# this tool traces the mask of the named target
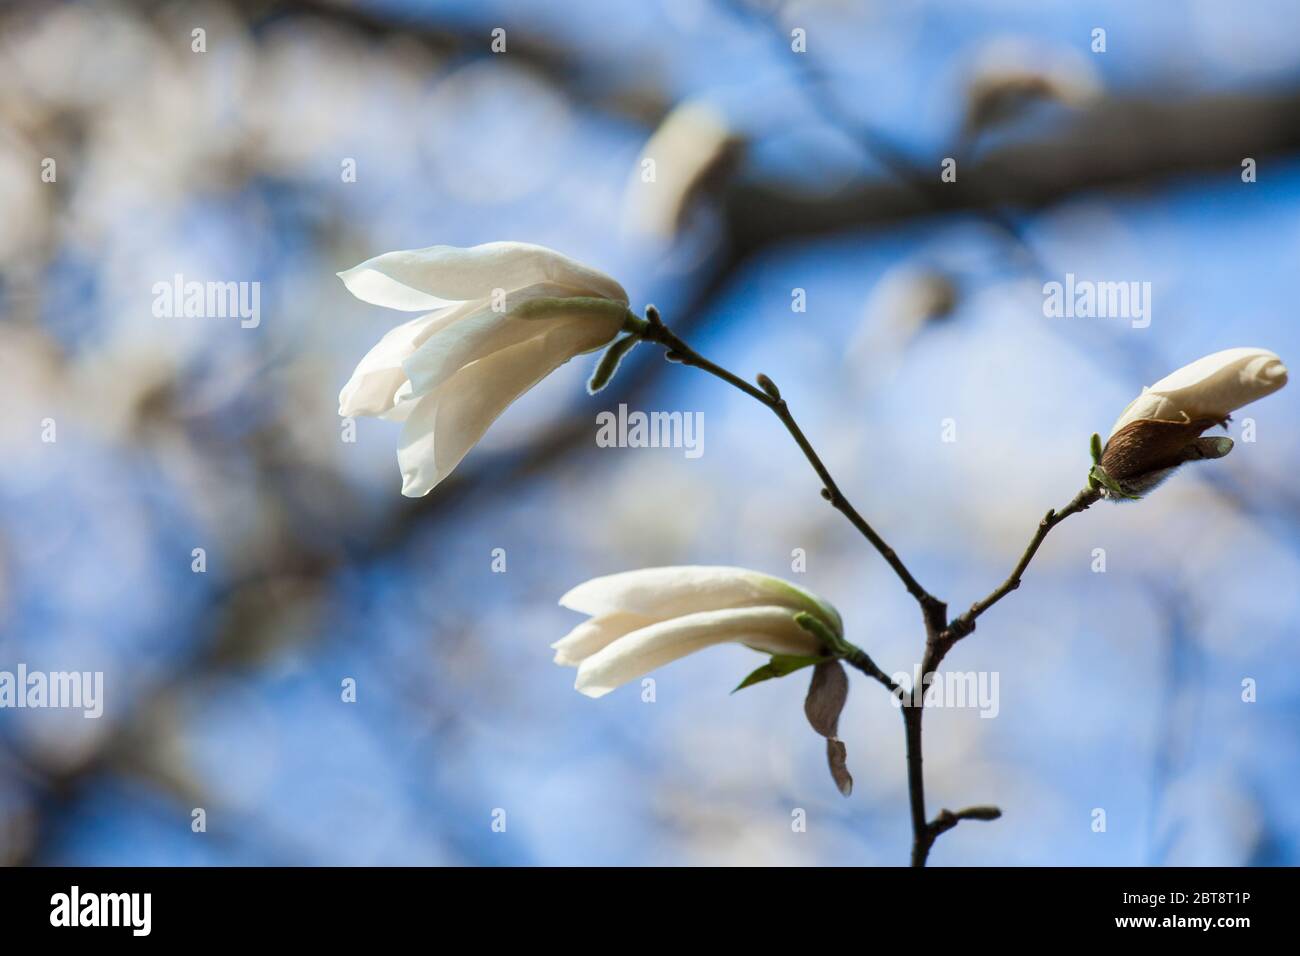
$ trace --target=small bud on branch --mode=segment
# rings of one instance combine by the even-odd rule
[[[759,373],[756,378],[756,382],[768,396],[777,401],[781,401],[781,393],[773,381],[763,373]]]

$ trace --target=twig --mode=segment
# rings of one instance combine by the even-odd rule
[[[924,866],[930,850],[938,836],[954,827],[962,820],[992,821],[1001,817],[1001,810],[997,807],[989,805],[967,807],[959,811],[941,810],[936,818],[925,825],[923,838],[914,845],[912,861],[913,866]]]
[[[754,385],[697,353],[657,318],[657,313],[651,306],[647,311],[650,320],[639,334],[645,339],[663,345],[670,360],[701,369],[732,385],[772,410],[794,439],[823,484],[822,496],[844,515],[882,556],[928,615],[945,605],[926,591],[911,573],[896,552],[862,516],[844,495],[791,413],[786,402],[769,380],[764,379],[771,388],[771,392]]]
[[[865,651],[855,647],[852,653],[845,657],[844,661],[858,670],[880,683],[892,694],[897,694],[901,691],[899,685],[883,671],[875,663]]]
[[[950,645],[975,630],[977,618],[1008,594],[1019,587],[1023,575],[1048,533],[1058,524],[1066,518],[1087,509],[1101,497],[1099,491],[1085,488],[1079,492],[1069,504],[1059,511],[1050,510],[1039,523],[1031,540],[1012,572],[1004,582],[986,597],[972,605],[968,611],[950,623],[943,638]]]

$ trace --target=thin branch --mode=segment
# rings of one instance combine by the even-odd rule
[[[663,345],[670,360],[701,369],[732,385],[773,411],[794,439],[823,484],[822,495],[854,525],[891,567],[910,593],[920,604],[928,619],[937,614],[942,616],[945,605],[927,592],[911,573],[897,553],[844,496],[825,465],[796,421],[786,403],[770,380],[771,392],[752,384],[697,353],[658,319],[656,311],[647,309],[650,320],[638,334],[645,339]]]
[[[913,845],[911,863],[912,867],[923,867],[934,838],[926,821],[922,749],[923,694],[915,703],[908,702],[903,705],[902,712],[905,728],[905,743],[910,811],[913,834]]]
[[[853,652],[843,659],[846,663],[880,683],[892,694],[898,694],[902,688],[883,671],[875,663],[866,652],[854,646]]]
[[[986,597],[972,605],[967,612],[952,621],[943,637],[949,646],[975,630],[977,618],[1000,600],[1020,586],[1022,577],[1048,533],[1065,518],[1085,510],[1101,498],[1100,491],[1086,488],[1079,492],[1069,504],[1059,511],[1050,510],[1039,523],[1031,540],[1012,572],[1004,582]]]
[[[997,807],[989,805],[967,807],[957,811],[943,809],[936,818],[925,825],[922,839],[914,845],[912,866],[924,866],[930,850],[938,836],[955,827],[961,820],[993,821],[1001,817],[1001,810]]]

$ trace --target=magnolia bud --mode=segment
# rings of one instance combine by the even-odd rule
[[[781,393],[773,381],[765,374],[759,373],[755,379],[758,384],[770,398],[776,401],[780,401],[781,397]]]
[[[1231,411],[1281,388],[1287,381],[1287,369],[1275,354],[1263,349],[1239,348],[1212,354],[1183,367],[1146,390],[1126,408],[1115,425],[1091,477],[1107,497],[1138,498],[1151,490],[1187,461],[1223,458],[1234,446],[1229,437],[1200,438],[1202,432],[1216,424],[1226,424]]]
[[[1271,351],[1255,348],[1235,348],[1208,355],[1177,370],[1143,391],[1123,412],[1112,428],[1111,438],[1131,422],[1143,419],[1188,423],[1204,419],[1212,423],[1225,421],[1231,412],[1279,389],[1288,381],[1287,369],[1278,356]]]
[[[1098,72],[1089,61],[1072,49],[1043,47],[1014,40],[998,40],[987,45],[974,63],[966,93],[966,107],[963,128],[966,136],[970,137],[1007,122],[1023,117],[1032,105],[1039,102],[1054,102],[1074,108],[1088,106],[1100,96],[1101,84]]]
[[[625,231],[634,236],[663,241],[672,240],[683,231],[697,202],[711,194],[726,182],[743,154],[744,138],[733,130],[725,116],[712,106],[702,101],[689,101],[674,108],[664,119],[645,146],[632,172],[624,195],[622,220]],[[648,168],[655,172],[652,178],[645,177]]]
[[[990,805],[981,805],[964,808],[952,814],[959,819],[965,819],[985,821],[993,821],[999,819],[1002,815],[1000,808]]]

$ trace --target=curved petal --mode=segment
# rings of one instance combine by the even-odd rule
[[[402,494],[411,497],[423,496],[444,479],[512,402],[546,376],[573,357],[600,347],[618,332],[608,323],[570,321],[549,327],[544,333],[467,365],[416,402],[407,419],[399,444],[398,459],[403,478]]]
[[[588,295],[628,302],[626,291],[613,279],[546,247],[518,242],[494,242],[467,248],[440,246],[392,252],[372,258],[338,275],[355,296],[373,304],[404,310],[430,309],[461,301],[488,299],[495,288],[510,291],[545,282],[568,287],[573,295]]]
[[[456,309],[442,309],[419,317],[393,328],[364,356],[339,394],[339,415],[344,416],[379,416],[392,409],[395,403],[395,394],[408,378],[401,364],[435,331],[446,323]]]
[[[635,570],[595,578],[570,590],[558,601],[562,606],[593,616],[601,616],[623,611],[647,615],[661,619],[703,611],[766,605],[778,606],[817,614],[839,634],[843,633],[842,623],[835,609],[811,593],[782,579],[743,568],[722,566],[676,566]]]
[[[578,666],[584,659],[601,650],[620,637],[654,623],[655,619],[642,615],[619,612],[585,621],[574,628],[568,635],[551,645],[556,651],[554,663],[563,666]]]
[[[411,382],[412,394],[418,396],[428,393],[470,363],[545,333],[566,321],[583,321],[601,323],[610,329],[609,338],[617,334],[618,326],[611,320],[583,315],[556,314],[543,319],[515,319],[510,316],[511,311],[523,303],[539,298],[572,296],[572,292],[564,287],[549,283],[539,283],[511,293],[505,298],[506,312],[496,312],[485,301],[464,318],[440,328],[436,334],[427,337],[421,346],[407,357],[403,364],[404,373]]]
[[[1275,353],[1265,349],[1244,347],[1225,350],[1203,357],[1177,370],[1143,391],[1123,412],[1112,429],[1111,436],[1132,422],[1141,419],[1180,421],[1205,419],[1219,420],[1241,407],[1281,388],[1287,381],[1287,369]]]
[[[406,380],[398,388],[393,397],[393,406],[381,414],[376,416],[384,420],[398,422],[405,422],[418,404],[419,398],[413,394],[410,381]]]
[[[812,655],[820,652],[818,641],[795,623],[790,609],[785,607],[759,606],[739,609],[700,612],[660,622],[627,634],[584,660],[579,666],[575,688],[589,697],[599,697],[666,664],[706,647],[721,643],[738,642],[768,653]]]

